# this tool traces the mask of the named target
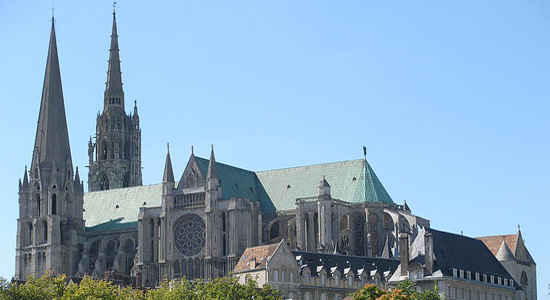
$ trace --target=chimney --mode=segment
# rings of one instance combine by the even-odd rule
[[[408,276],[409,251],[408,233],[401,233],[399,236],[399,252],[400,258],[401,272],[401,276]]]
[[[433,263],[434,259],[433,246],[433,238],[431,233],[427,229],[424,236],[425,248],[425,271],[426,275],[431,275],[433,272]]]

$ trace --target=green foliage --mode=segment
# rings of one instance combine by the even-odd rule
[[[385,290],[380,289],[372,284],[367,284],[366,286],[352,294],[352,299],[355,300],[441,300],[436,286],[431,290],[416,291],[415,283],[409,280],[407,280],[400,283],[393,289]]]
[[[146,296],[146,300],[158,300],[162,299],[173,300],[178,300],[183,299],[188,300],[217,299],[215,300],[234,299],[245,299],[274,300],[281,299],[279,293],[268,286],[258,289],[256,281],[250,280],[244,285],[239,284],[235,278],[220,278],[207,282],[190,282],[185,280],[169,283],[165,283],[159,288],[148,292]]]
[[[103,280],[95,280],[90,277],[84,277],[79,284],[69,282],[65,276],[54,277],[46,275],[38,279],[30,278],[25,284],[11,284],[0,279],[0,300],[16,299],[21,300],[48,300],[52,299],[59,300],[113,300],[117,299],[128,300],[197,300],[210,299],[214,300],[237,299],[276,300],[282,299],[277,291],[268,286],[258,289],[256,281],[250,280],[242,286],[235,278],[222,278],[207,282],[193,282],[185,280],[169,282],[164,282],[161,287],[144,292],[140,290],[129,288],[123,288]]]

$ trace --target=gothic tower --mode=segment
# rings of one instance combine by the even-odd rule
[[[56,274],[74,274],[78,261],[78,236],[84,229],[83,214],[83,184],[79,178],[78,169],[73,174],[73,168],[68,133],[54,26],[54,19],[52,18],[51,32],[38,122],[30,170],[25,169],[24,180],[19,182],[19,212],[16,247],[16,280],[25,280],[30,276],[38,277],[47,271]]]
[[[104,93],[104,103],[103,112],[97,116],[95,143],[90,139],[88,146],[89,161],[88,188],[89,192],[124,187],[137,186],[142,184],[141,162],[141,133],[137,108],[135,102],[133,114],[127,115],[125,111],[125,100],[122,81],[119,52],[116,15],[113,10],[113,20],[106,86]]]

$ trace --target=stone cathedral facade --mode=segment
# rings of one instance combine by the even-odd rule
[[[190,154],[171,153],[168,147],[161,183],[142,186],[140,121],[136,103],[131,114],[126,114],[120,62],[116,17],[114,11],[107,76],[102,112],[96,118],[96,132],[87,145],[89,157],[88,192],[84,193],[84,186],[77,167],[73,170],[53,18],[39,117],[30,169],[26,168],[19,185],[19,216],[18,220],[15,279],[21,281],[50,272],[78,278],[88,275],[143,287],[156,287],[161,280],[182,278],[207,280],[237,272],[255,271],[273,257],[269,252],[283,251],[283,261],[293,273],[288,277],[268,277],[291,280],[301,278],[307,288],[311,288],[317,273],[357,276],[350,280],[357,286],[370,280],[379,284],[387,284],[415,241],[422,239],[430,227],[430,220],[414,215],[406,203],[398,204],[393,201],[366,158],[273,170],[257,171],[247,170],[217,161],[213,147],[209,158],[197,157],[192,149]],[[187,164],[176,179],[170,155],[190,155]],[[279,286],[301,300],[296,284]],[[346,289],[335,287],[335,296]],[[276,269],[279,265],[274,260],[269,266]]]

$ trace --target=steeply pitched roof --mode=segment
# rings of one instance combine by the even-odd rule
[[[90,192],[84,194],[84,214],[85,224],[89,229],[98,230],[111,230],[125,228],[129,226],[134,226],[138,219],[139,207],[155,207],[161,205],[162,195],[162,184],[140,186],[102,191]]]
[[[279,245],[279,243],[271,244],[247,248],[242,255],[233,270],[233,272],[240,272],[256,270],[265,268],[268,260],[271,255],[275,252]]]
[[[461,269],[466,271],[477,272],[484,274],[495,275],[503,278],[512,279],[511,275],[506,271],[502,265],[489,250],[481,240],[451,233],[440,231],[433,229],[428,229],[432,233],[433,241],[433,246],[435,259],[434,270],[441,270],[444,276],[452,276],[452,268]]]
[[[514,253],[516,248],[517,235],[515,234],[509,234],[507,235],[498,235],[492,236],[478,237],[477,239],[481,240],[493,254],[494,255],[496,256],[503,240],[507,244],[510,250]]]
[[[72,170],[72,162],[66,118],[63,94],[55,31],[54,20],[52,17],[52,22],[47,60],[38,122],[35,140],[35,146],[32,161],[31,170],[39,166],[46,166],[51,167],[54,163],[58,169],[64,171],[68,169]]]
[[[215,169],[222,188],[223,197],[224,199],[237,198],[247,198],[253,201],[259,201],[261,209],[264,213],[275,213],[275,208],[257,178],[254,172],[228,165],[220,162],[216,162]],[[202,174],[207,174],[208,172],[209,160],[196,156],[194,156]]]
[[[319,181],[324,176],[330,185],[332,197],[350,202],[377,201],[392,203],[391,199],[369,165],[363,160],[352,160],[340,162],[268,171],[255,172],[239,168],[215,161],[215,169],[221,186],[224,199],[237,198],[245,198],[259,202],[262,212],[272,215],[276,210],[295,209],[295,198],[317,196]],[[121,224],[137,221],[139,207],[144,206],[149,207],[161,205],[162,191],[162,184],[142,186],[87,193],[84,196],[84,202],[86,226],[91,227],[101,224],[108,224],[112,227],[122,226]],[[202,174],[208,174],[209,160],[201,157],[192,156]],[[110,228],[105,226],[95,228]],[[167,163],[171,160],[168,155]]]
[[[503,240],[504,241],[513,255],[514,258],[526,263],[536,263],[525,245],[523,240],[521,231],[518,228],[518,232],[516,234],[500,235],[492,236],[478,237],[477,239],[481,240],[491,251],[496,257],[501,246]]]
[[[295,208],[295,202],[297,198],[317,196],[318,181],[324,176],[326,180],[331,186],[331,197],[350,202],[376,202],[393,203],[392,199],[378,178],[369,164],[363,159],[345,161],[321,164],[290,168],[260,171],[256,173],[265,190],[277,209],[282,210],[291,209]]]

